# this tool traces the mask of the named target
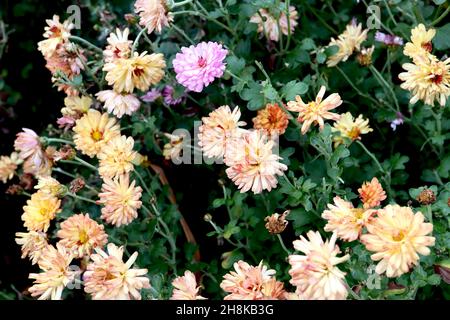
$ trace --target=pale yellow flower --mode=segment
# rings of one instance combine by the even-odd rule
[[[125,28],[122,32],[119,28],[116,28],[116,31],[111,33],[107,39],[108,44],[103,52],[103,55],[105,63],[108,63],[120,58],[128,58],[131,53],[132,40],[128,40],[129,33],[129,29]]]
[[[64,116],[68,116],[78,118],[83,114],[87,113],[89,110],[93,102],[91,98],[87,96],[68,96],[64,99],[64,103],[65,107],[61,109],[61,112]]]
[[[335,122],[331,131],[339,134],[333,136],[334,146],[336,147],[341,144],[345,142],[345,138],[349,139],[352,141],[361,140],[361,134],[366,134],[373,131],[369,126],[369,119],[364,119],[362,115],[359,115],[355,120],[349,111],[346,113],[341,115],[339,119]]]
[[[294,6],[289,6],[289,22],[286,14],[283,10],[278,20],[273,16],[270,13],[267,9],[259,9],[259,12],[255,14],[250,18],[250,22],[258,24],[258,29],[256,30],[267,38],[273,41],[279,41],[281,36],[280,31],[281,28],[281,33],[287,36],[289,33],[293,34],[296,26],[298,25],[297,21],[298,17],[298,13]],[[285,3],[281,1],[280,6],[286,7]]]
[[[436,30],[432,28],[428,29],[422,24],[420,24],[411,30],[411,42],[408,42],[405,44],[403,53],[413,59],[414,63],[422,61],[428,57],[429,57],[432,50],[432,40],[436,34]]]
[[[23,259],[28,256],[34,266],[39,260],[44,248],[48,247],[47,236],[44,232],[29,231],[30,232],[18,232],[14,235],[16,236],[15,242],[21,246],[22,255],[21,258]]]
[[[9,156],[0,156],[0,180],[4,183],[13,178],[14,174],[15,174],[18,167],[23,161],[24,160],[20,159],[18,153],[14,152]]]
[[[61,197],[62,196],[66,193],[67,189],[66,187],[50,176],[45,176],[47,177],[40,177],[37,184],[34,188],[46,194],[57,197]]]
[[[132,137],[118,136],[112,139],[105,145],[97,156],[99,160],[99,174],[104,178],[111,178],[134,171],[133,161],[138,155],[137,151],[133,151],[134,141]]]
[[[66,42],[70,36],[70,32],[74,27],[74,25],[68,21],[60,22],[58,15],[54,15],[52,19],[47,19],[46,22],[49,25],[45,27],[45,31],[43,35],[46,39],[39,42],[38,45],[38,49],[46,58],[52,55],[60,45]]]
[[[170,141],[170,142],[165,144],[163,148],[163,155],[166,160],[175,159],[177,159],[181,154],[183,150],[183,145],[184,147],[183,141],[185,137],[184,135],[177,135],[165,133],[164,135],[171,140]]]
[[[174,287],[172,295],[170,299],[173,300],[202,300],[207,299],[198,294],[200,288],[199,288],[196,281],[195,276],[190,270],[186,270],[183,276],[179,276],[172,281],[172,286]]]
[[[135,9],[135,13],[137,13],[140,15],[140,19],[139,24],[147,28],[147,33],[152,33],[155,29],[157,32],[161,32],[162,28],[166,27],[173,19],[173,15],[169,12],[166,0],[137,0],[134,5]]]
[[[387,277],[397,277],[409,271],[411,267],[418,264],[419,260],[419,254],[424,255],[429,255],[431,250],[427,247],[435,245],[435,238],[427,235],[433,231],[433,224],[424,222],[424,217],[421,212],[414,213],[410,207],[402,207],[398,205],[389,205],[382,209],[377,211],[377,217],[372,220],[367,226],[368,234],[361,235],[361,240],[366,246],[367,250],[375,252],[371,257],[373,261],[380,261],[377,266],[375,271],[379,274],[386,272]]]
[[[386,200],[386,194],[381,185],[376,177],[373,177],[370,182],[365,182],[358,190],[360,198],[363,203],[364,208],[372,208],[380,205],[381,201]]]
[[[58,213],[62,210],[60,208],[61,200],[51,195],[49,195],[41,191],[38,191],[32,195],[30,200],[27,200],[27,205],[23,207],[24,212],[21,218],[24,222],[24,226],[30,231],[41,231],[46,232],[50,225],[50,221],[54,219],[57,213]]]

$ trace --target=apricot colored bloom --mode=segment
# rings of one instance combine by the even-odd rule
[[[14,144],[15,150],[19,152],[19,157],[24,160],[32,156],[40,151],[42,147],[39,137],[33,130],[26,128],[22,128],[23,131],[17,134]]]
[[[362,29],[362,23],[357,24],[356,20],[354,18],[351,23],[346,26],[346,30],[341,34],[339,35],[337,39],[332,38],[328,46],[338,46],[338,52],[328,58],[327,63],[327,67],[333,67],[342,61],[346,61],[353,53],[355,50],[359,51],[361,44],[365,41],[367,37],[368,29]]]
[[[224,49],[221,44],[214,42],[202,42],[194,46],[193,44],[189,47],[182,47],[180,53],[177,53],[175,58],[173,61],[173,66],[176,74],[176,78],[179,83],[188,89],[195,92],[201,92],[205,86],[206,87],[213,82],[215,78],[220,78],[223,74],[225,70],[225,63],[223,62],[229,50]]]
[[[160,33],[163,28],[169,25],[173,18],[171,14],[168,9],[167,2],[166,0],[137,0],[134,5],[135,9],[135,13],[139,14],[140,18],[139,24],[147,28],[147,33],[150,34],[155,30]]]
[[[336,232],[338,237],[346,241],[353,241],[359,238],[363,228],[375,212],[372,210],[368,210],[361,208],[354,208],[352,203],[344,200],[338,196],[334,197],[334,204],[327,204],[328,210],[323,211],[322,217],[328,221],[324,229],[325,231]]]
[[[386,200],[386,194],[381,185],[376,177],[373,177],[370,182],[364,182],[362,186],[358,190],[359,196],[363,204],[364,208],[372,208],[380,205],[381,201]]]
[[[447,99],[450,95],[450,57],[444,61],[439,61],[436,57],[432,56],[422,59],[414,64],[412,63],[406,63],[401,66],[407,71],[399,74],[399,80],[405,81],[399,86],[402,88],[411,92],[410,104],[415,104],[418,100],[422,100],[426,104],[433,106],[436,100],[441,106],[445,106]]]
[[[246,262],[241,260],[234,263],[234,270],[224,275],[223,280],[220,285],[221,288],[229,294],[223,300],[279,300],[284,299],[285,292],[283,288],[283,283],[276,281],[275,276],[276,271],[272,269],[268,269],[261,261],[259,265],[255,267],[250,265]]]
[[[134,141],[132,137],[118,136],[110,140],[103,148],[97,156],[99,160],[99,173],[102,178],[111,178],[134,171],[133,161],[138,155],[137,151],[133,151]]]
[[[202,120],[203,124],[199,128],[199,132],[198,136],[199,140],[199,145],[202,149],[203,153],[209,158],[222,157],[225,155],[227,147],[230,142],[239,138],[244,131],[242,128],[238,128],[246,124],[242,121],[239,121],[241,114],[239,107],[235,107],[232,112],[229,106],[221,106],[209,114],[208,117],[203,117]]]
[[[108,44],[103,52],[103,55],[105,63],[109,63],[116,59],[123,58],[128,58],[131,53],[132,40],[128,40],[129,33],[129,29],[125,28],[122,32],[119,28],[116,28],[116,31],[111,33],[107,39]]]
[[[332,237],[324,242],[319,232],[309,231],[307,234],[308,240],[301,235],[300,240],[295,240],[293,243],[295,249],[304,253],[304,255],[290,255],[288,259],[291,266],[289,273],[291,277],[290,283],[297,287],[296,292],[301,299],[312,300],[341,300],[346,299],[348,293],[345,281],[345,273],[340,270],[337,265],[349,259],[349,255],[338,257],[337,255],[341,252],[336,243],[337,234],[333,233]]]
[[[114,115],[120,119],[124,115],[131,115],[138,110],[141,104],[139,100],[136,96],[132,94],[122,93],[118,93],[113,90],[104,90],[97,93],[96,96],[99,101],[104,102],[104,107],[109,113]]]
[[[159,53],[157,54],[154,53],[149,55],[145,52],[138,54],[136,51],[133,56],[129,58],[121,58],[105,64],[103,68],[107,73],[105,78],[109,85],[113,86],[114,90],[121,93],[132,93],[135,88],[146,92],[150,86],[160,82],[164,75],[164,69],[166,65],[163,55]]]
[[[304,103],[300,96],[296,96],[296,100],[287,103],[287,109],[291,111],[299,113],[297,120],[300,123],[302,123],[301,132],[303,135],[307,132],[312,124],[318,124],[321,130],[324,128],[324,119],[333,120],[338,120],[341,115],[329,111],[334,109],[342,104],[341,96],[335,92],[326,98],[327,99],[322,100],[325,94],[326,88],[322,85],[314,102]]]
[[[0,156],[0,180],[4,183],[13,178],[14,174],[15,174],[18,167],[23,161],[16,152],[14,152],[9,156]]]
[[[44,29],[45,31],[43,35],[46,39],[39,42],[38,45],[38,50],[41,51],[44,56],[47,57],[51,56],[56,50],[59,46],[68,40],[70,36],[70,32],[74,27],[74,25],[68,21],[60,22],[58,15],[54,15],[52,19],[47,19],[46,21],[47,25]]]
[[[21,246],[22,255],[21,258],[23,259],[28,256],[34,266],[39,260],[44,248],[48,247],[47,236],[44,232],[30,231],[28,232],[18,232],[14,235],[16,236],[15,242]]]
[[[64,103],[65,107],[61,109],[61,113],[65,116],[69,116],[75,119],[79,118],[84,114],[88,112],[93,102],[91,98],[88,96],[80,96],[76,95],[78,96],[69,96],[64,99]]]
[[[199,295],[199,288],[196,281],[195,275],[190,271],[186,270],[183,276],[179,276],[172,281],[172,286],[174,287],[172,295],[170,299],[173,300],[202,300],[207,299]]]
[[[278,185],[277,176],[283,175],[283,171],[287,170],[287,166],[278,161],[283,159],[276,154],[273,153],[274,141],[267,138],[268,137],[259,130],[245,133],[239,140],[232,141],[225,155],[225,164],[230,167],[226,169],[227,176],[238,186],[242,193],[246,192],[251,189],[256,194],[260,193],[264,190],[270,191]]]
[[[361,134],[366,134],[373,131],[369,126],[369,119],[364,119],[362,115],[359,115],[355,120],[349,111],[346,113],[341,115],[339,119],[335,122],[333,126],[332,131],[338,133],[338,135],[333,136],[334,146],[336,147],[341,144],[345,142],[345,138],[349,139],[352,141],[361,140]]]
[[[39,177],[37,185],[33,188],[39,190],[43,193],[51,196],[60,197],[66,193],[67,189],[67,188],[55,179],[49,176],[45,176],[47,177]]]
[[[137,269],[132,267],[138,256],[138,252],[134,252],[126,262],[123,262],[123,247],[118,247],[114,244],[108,243],[106,252],[96,247],[96,253],[90,256],[92,262],[89,263],[83,276],[85,292],[91,294],[93,300],[141,300],[140,290],[144,288],[150,288],[149,279],[146,277],[147,269]]]
[[[420,24],[411,30],[411,42],[407,42],[404,47],[403,54],[413,59],[415,63],[419,62],[425,59],[431,55],[432,47],[432,40],[436,34],[436,30],[432,28],[428,29],[422,24]]]
[[[75,145],[78,150],[92,158],[98,154],[111,139],[120,135],[120,128],[117,122],[114,118],[109,117],[107,113],[101,113],[97,110],[91,109],[83,117],[76,121],[76,126],[72,129],[75,133],[74,138]]]
[[[164,135],[171,140],[168,142],[170,143],[166,143],[163,148],[163,155],[166,160],[175,159],[176,159],[181,155],[184,146],[183,141],[185,137],[184,135],[177,135],[165,133]]]
[[[256,30],[267,38],[273,41],[279,41],[281,36],[280,31],[281,28],[281,33],[287,36],[289,33],[289,28],[292,35],[297,25],[298,13],[294,6],[289,6],[289,22],[286,14],[283,10],[278,19],[272,15],[270,13],[267,9],[259,9],[259,12],[255,14],[250,18],[250,22],[258,24],[258,29]],[[282,1],[279,5],[285,8],[286,4]]]
[[[397,277],[409,271],[411,267],[418,264],[419,260],[419,254],[424,255],[429,255],[431,250],[427,247],[435,245],[435,238],[427,235],[431,233],[433,229],[433,224],[424,222],[424,217],[421,212],[414,213],[410,207],[402,207],[398,205],[389,205],[382,209],[377,211],[377,217],[367,225],[368,234],[361,235],[361,241],[369,251],[376,252],[370,257],[375,261],[380,261],[377,265],[375,271],[379,274],[386,272],[387,277]]]
[[[136,218],[138,214],[137,210],[141,208],[142,202],[140,201],[142,193],[142,188],[138,186],[135,186],[135,180],[130,183],[128,174],[122,175],[113,179],[109,178],[105,178],[102,187],[102,191],[99,195],[100,200],[97,201],[98,204],[103,204],[104,206],[101,210],[102,213],[101,218],[110,223],[118,227],[129,224],[131,222]]]
[[[39,297],[39,300],[44,300],[48,299],[55,300],[60,300],[62,295],[63,290],[69,283],[73,283],[79,274],[79,271],[73,271],[70,267],[73,257],[66,249],[66,248],[58,243],[56,248],[50,245],[49,245],[43,250],[40,258],[38,264],[41,270],[41,273],[30,273],[29,278],[34,280],[33,286],[29,288],[29,291],[33,297]]]
[[[27,205],[23,207],[24,212],[21,218],[24,222],[24,226],[30,231],[41,231],[46,232],[50,225],[50,221],[54,219],[57,213],[61,211],[60,207],[61,201],[57,198],[51,195],[49,195],[41,191],[38,191],[31,196],[31,199],[27,200]]]
[[[74,254],[75,257],[81,258],[84,256],[89,256],[96,247],[102,248],[107,242],[108,237],[104,230],[104,226],[91,219],[88,214],[76,214],[63,221],[60,225],[60,229],[57,233],[57,237],[61,239],[59,242],[61,244]]]
[[[288,115],[281,109],[277,103],[272,104],[267,104],[265,108],[258,110],[257,116],[253,119],[254,129],[263,129],[268,136],[271,137],[283,134],[288,126],[289,121],[288,119]]]

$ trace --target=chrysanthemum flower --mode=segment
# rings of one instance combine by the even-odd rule
[[[57,233],[57,237],[61,239],[59,242],[75,255],[75,257],[81,258],[84,256],[89,256],[96,247],[102,248],[107,242],[108,237],[104,230],[104,226],[91,219],[88,214],[75,214],[60,224],[60,229]]]
[[[289,34],[289,28],[292,35],[297,25],[298,13],[294,6],[289,6],[289,22],[286,14],[283,10],[277,22],[277,17],[272,16],[267,9],[259,9],[259,13],[254,14],[250,19],[250,22],[258,24],[258,32],[264,35],[269,39],[273,41],[279,41],[281,35],[280,32],[280,28],[282,34],[287,35]],[[281,1],[280,6],[286,7],[285,3]]]
[[[174,96],[175,90],[171,85],[166,85],[162,91],[161,94],[164,100],[164,103],[171,106],[172,105],[177,105],[183,102],[185,96],[184,94],[178,97],[176,97]]]
[[[27,128],[22,128],[23,131],[17,134],[17,137],[14,143],[15,150],[19,152],[19,157],[24,160],[30,157],[41,150],[42,146],[38,135],[32,130]]]
[[[288,119],[288,115],[281,109],[277,103],[272,104],[267,104],[265,108],[258,110],[257,116],[253,120],[254,128],[264,130],[267,135],[271,137],[283,134],[288,126],[289,121]]]
[[[399,46],[403,45],[403,40],[401,37],[394,35],[386,34],[382,32],[378,31],[375,34],[375,41],[381,42],[389,46]]]
[[[21,257],[23,260],[26,256],[30,259],[33,265],[38,262],[43,251],[48,245],[46,233],[42,232],[30,231],[28,232],[18,232],[14,235],[16,236],[15,242],[21,246],[22,255]]]
[[[173,19],[173,17],[169,11],[166,0],[137,0],[134,5],[135,9],[135,13],[139,14],[140,18],[139,24],[143,26],[143,27],[147,27],[147,31],[150,35],[155,29],[157,32],[161,32],[162,28],[166,27]]]
[[[131,222],[136,218],[138,214],[137,210],[141,207],[142,203],[140,200],[142,193],[142,188],[138,186],[135,186],[135,180],[130,183],[128,174],[122,175],[113,179],[105,178],[102,187],[102,191],[99,195],[100,200],[97,201],[98,204],[103,204],[104,206],[101,210],[102,214],[101,218],[107,222],[113,224],[118,227],[129,224]]]
[[[228,51],[222,47],[222,45],[215,42],[201,42],[195,46],[185,47],[181,47],[181,53],[177,53],[175,58],[173,61],[173,66],[176,73],[176,78],[179,83],[190,90],[196,92],[200,92],[217,78],[220,78],[223,74],[225,70],[225,64],[223,61],[228,53]]]
[[[38,50],[42,52],[45,57],[49,57],[55,52],[59,45],[60,45],[67,41],[70,36],[70,32],[74,27],[74,25],[68,21],[60,22],[58,15],[54,15],[52,19],[47,19],[46,22],[48,26],[45,27],[45,31],[43,35],[46,39],[39,42],[38,45]]]
[[[361,208],[354,208],[352,203],[344,200],[338,196],[334,197],[334,204],[328,204],[328,210],[323,211],[322,217],[328,221],[324,229],[325,231],[336,232],[338,237],[346,241],[353,241],[359,238],[363,228],[367,223],[374,213],[374,211]]]
[[[239,121],[241,114],[239,107],[235,107],[232,112],[229,106],[221,106],[209,114],[208,117],[203,117],[202,120],[203,124],[199,128],[199,132],[198,136],[199,140],[199,145],[205,155],[211,158],[218,157],[223,157],[226,152],[227,146],[231,141],[239,138],[245,130],[238,128],[246,124],[244,121]]]
[[[297,121],[302,124],[301,133],[305,134],[309,129],[312,123],[317,123],[322,131],[325,119],[334,120],[338,120],[341,115],[329,111],[343,104],[340,95],[335,92],[322,101],[326,90],[325,86],[321,86],[320,90],[315,100],[305,104],[300,96],[296,96],[296,100],[287,103],[287,110],[299,113]]]
[[[358,190],[360,198],[363,203],[364,208],[372,208],[380,205],[381,201],[386,200],[386,194],[381,185],[376,177],[373,177],[370,182],[365,182]]]
[[[38,263],[42,273],[30,273],[29,278],[35,280],[33,286],[29,288],[29,291],[33,297],[39,297],[39,300],[47,300],[45,299],[57,300],[61,299],[63,289],[70,283],[73,283],[79,274],[79,271],[71,270],[70,266],[73,256],[68,252],[66,250],[64,246],[57,244],[57,248],[50,245],[46,246],[43,250]]]
[[[61,109],[61,113],[65,116],[69,116],[75,119],[79,118],[84,114],[88,112],[93,102],[91,98],[87,96],[69,96],[64,99],[64,103],[65,107]]]
[[[159,98],[161,97],[161,91],[155,88],[154,88],[150,90],[146,93],[146,94],[140,97],[141,100],[145,102],[149,102],[150,103],[155,101]]]
[[[104,90],[97,93],[96,96],[99,101],[104,102],[104,107],[110,114],[114,114],[117,118],[121,118],[124,114],[128,115],[132,114],[139,109],[140,105],[140,101],[136,96],[132,94],[122,93],[118,93],[113,90]]]
[[[419,260],[419,254],[427,256],[430,252],[429,246],[433,246],[435,242],[435,238],[427,235],[431,233],[433,229],[433,224],[424,222],[424,216],[419,212],[415,213],[408,207],[402,207],[398,205],[389,205],[382,209],[377,211],[377,217],[372,220],[367,226],[368,234],[361,235],[361,240],[365,245],[367,250],[375,252],[371,257],[373,261],[380,261],[375,270],[379,274],[386,272],[387,277],[397,277],[409,271],[412,266],[417,264]]]
[[[28,173],[33,175],[36,177],[45,177],[50,175],[52,170],[53,162],[53,155],[56,150],[52,147],[47,147],[46,150],[39,149],[31,156],[24,161],[23,165],[23,169],[24,173]]]
[[[335,232],[330,240],[324,242],[319,232],[308,231],[307,235],[308,239],[301,236],[300,239],[293,242],[295,249],[304,253],[304,255],[289,255],[289,261],[291,268],[289,272],[292,278],[290,283],[297,287],[296,293],[303,299],[312,300],[341,300],[346,299],[348,293],[345,281],[345,273],[340,270],[337,265],[349,259],[349,254],[342,257],[336,257],[341,252],[336,243],[337,234]]]
[[[174,159],[178,158],[181,154],[182,153],[184,144],[183,143],[185,136],[181,135],[176,135],[165,133],[164,135],[168,138],[170,139],[169,143],[166,143],[163,148],[163,155],[166,160]]]
[[[107,39],[108,44],[103,52],[103,55],[105,63],[113,62],[111,61],[122,58],[128,58],[131,53],[132,40],[128,40],[129,33],[129,29],[125,28],[122,32],[119,28],[116,28],[116,31],[111,33]]]
[[[10,156],[0,156],[0,180],[4,183],[13,178],[14,174],[15,174],[18,167],[23,161],[16,152],[12,152]]]
[[[332,38],[330,42],[329,46],[338,46],[338,52],[328,58],[327,63],[327,67],[333,67],[337,65],[340,61],[345,61],[352,55],[355,50],[360,50],[361,43],[365,41],[367,37],[368,29],[363,30],[361,23],[357,24],[354,18],[351,23],[346,26],[346,30],[341,34],[339,35],[337,39]]]
[[[406,42],[403,53],[413,59],[415,63],[419,62],[429,57],[432,50],[432,40],[436,34],[436,30],[431,28],[427,31],[426,28],[423,24],[420,24],[411,30],[411,42]]]
[[[136,51],[133,56],[129,58],[122,58],[114,60],[112,62],[105,64],[103,70],[107,72],[105,80],[112,86],[116,92],[121,92],[132,93],[136,88],[142,91],[147,91],[150,86],[160,82],[164,75],[164,69],[166,65],[163,55],[159,53],[157,54],[154,53],[149,55],[145,52],[138,54]]]
[[[27,205],[23,207],[24,212],[21,218],[24,222],[24,226],[30,231],[41,231],[46,232],[49,227],[51,220],[55,218],[56,214],[61,211],[60,207],[61,201],[57,198],[51,195],[49,195],[41,191],[38,191],[31,196],[31,199],[27,200]]]
[[[172,295],[170,299],[173,300],[202,300],[207,299],[198,294],[200,288],[197,285],[196,279],[194,274],[190,270],[186,270],[183,276],[179,276],[172,281],[172,286],[174,287]]]
[[[250,265],[242,260],[234,263],[234,270],[226,274],[220,286],[223,290],[229,293],[223,300],[283,300],[285,292],[282,283],[277,281],[274,276],[276,271],[272,269],[268,269],[261,261],[259,265],[255,267]]]
[[[335,147],[345,142],[345,138],[349,139],[352,141],[361,140],[361,134],[366,134],[373,131],[369,126],[369,119],[364,119],[362,115],[359,115],[355,120],[349,111],[346,113],[341,115],[339,119],[335,122],[331,131],[339,134],[334,136],[333,137]]]
[[[150,288],[149,279],[145,276],[147,273],[147,269],[136,269],[132,267],[138,256],[137,252],[133,253],[126,263],[123,262],[123,247],[118,247],[110,242],[107,247],[107,252],[97,248],[96,253],[90,256],[92,262],[88,264],[83,277],[84,281],[84,288],[85,292],[91,294],[93,300],[141,300],[140,290],[144,288]]]
[[[407,71],[399,74],[399,79],[405,82],[400,85],[401,88],[411,91],[411,96],[410,103],[415,104],[418,100],[422,100],[426,104],[433,106],[436,100],[441,106],[445,106],[447,99],[450,95],[450,57],[444,61],[439,61],[435,56],[429,56],[431,57],[424,58],[414,64],[410,63],[406,63],[401,66]]]
[[[35,185],[34,189],[40,190],[42,193],[50,195],[55,197],[59,197],[63,195],[67,190],[65,186],[52,177],[50,176],[46,176],[48,177],[39,177],[37,185]]]
[[[357,60],[361,66],[370,66],[372,63],[372,56],[375,48],[376,47],[372,45],[371,47],[366,48],[362,48],[360,52],[357,55]]]
[[[255,194],[260,193],[264,190],[269,191],[277,186],[277,175],[283,175],[283,171],[287,170],[287,166],[278,161],[283,159],[272,151],[274,142],[259,130],[244,133],[240,139],[232,141],[227,149],[225,156],[225,164],[230,167],[225,170],[228,176],[238,187],[242,193],[251,189]]]
[[[133,161],[137,156],[137,152],[133,151],[134,141],[132,137],[118,136],[112,139],[105,145],[97,156],[99,160],[99,174],[104,178],[111,178],[134,171]]]
[[[109,117],[107,113],[103,114],[96,110],[92,109],[76,122],[76,126],[72,129],[75,133],[74,138],[75,145],[78,150],[92,158],[98,154],[102,149],[111,139],[120,135],[120,128],[115,119]]]

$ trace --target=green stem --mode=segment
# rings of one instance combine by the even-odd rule
[[[365,151],[367,155],[369,155],[375,163],[379,169],[380,172],[384,174],[386,174],[385,170],[383,168],[378,160],[372,152],[370,152],[360,140],[356,140],[355,142]]]
[[[136,38],[134,42],[133,43],[131,51],[131,56],[133,57],[135,50],[143,33],[147,31],[147,25],[146,27],[141,29]]]
[[[70,145],[76,145],[72,142],[64,139],[57,138],[43,137],[44,142],[49,143],[55,142],[56,143],[62,143]]]
[[[285,252],[286,252],[288,256],[292,254],[291,253],[287,248],[285,245],[283,240],[280,234],[277,234],[277,237],[279,241],[281,246]]]
[[[173,3],[173,5],[171,7],[172,10],[177,7],[185,5],[190,3],[194,0],[186,0],[182,1]]]
[[[307,0],[302,2],[306,5],[306,6],[321,23],[330,31],[334,34],[336,35],[340,34],[332,27],[322,18],[321,14],[317,13],[315,9],[310,6]]]
[[[96,167],[80,158],[76,156],[75,155],[74,160],[79,162],[81,164],[87,167],[88,168],[92,169],[93,171],[97,171],[97,167]]]
[[[370,65],[370,69],[373,73],[380,84],[387,92],[391,94],[393,100],[397,110],[395,111],[400,112],[400,109],[398,101],[396,96],[395,93],[391,87],[386,81],[383,77],[373,65]]]
[[[75,199],[87,202],[95,204],[97,204],[96,201],[86,198],[82,196],[77,195],[72,193],[67,193],[66,195],[71,197]]]
[[[444,12],[443,12],[441,16],[440,16],[430,24],[431,27],[434,26],[442,21],[450,12],[450,4]]]
[[[191,45],[195,45],[195,43],[184,31],[174,24],[171,24],[171,27],[184,37]]]
[[[288,28],[288,34],[286,44],[286,46],[284,50],[287,51],[289,48],[291,40],[292,33],[291,30],[290,11],[290,0],[286,0],[286,13]],[[281,32],[280,33],[281,35]]]
[[[85,45],[95,51],[102,54],[103,52],[103,50],[102,49],[98,47],[86,40],[80,37],[76,36],[70,36],[69,39],[70,40],[76,41],[81,43]]]

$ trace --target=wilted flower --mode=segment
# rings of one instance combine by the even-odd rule
[[[147,31],[150,35],[155,29],[157,32],[161,32],[162,28],[166,27],[173,19],[172,14],[168,11],[167,0],[137,0],[134,5],[135,9],[135,13],[139,13],[140,19],[139,24],[143,26],[143,27],[147,27]]]
[[[132,137],[118,136],[112,139],[105,145],[97,156],[99,160],[99,174],[104,178],[111,178],[134,171],[133,160],[137,157],[137,152],[133,151],[134,141]]]
[[[128,58],[131,52],[132,41],[128,39],[129,33],[129,29],[125,28],[122,32],[119,28],[116,28],[116,33],[112,32],[107,39],[108,44],[103,52],[104,59],[105,63],[109,63],[116,59],[123,58]]]
[[[31,199],[27,200],[27,205],[23,207],[24,212],[21,218],[24,222],[24,226],[30,231],[41,231],[46,232],[49,227],[51,220],[55,218],[56,214],[62,210],[60,208],[61,200],[51,195],[49,195],[41,191],[38,191],[31,196]]]
[[[176,73],[176,78],[179,83],[190,90],[196,92],[201,92],[205,86],[206,87],[213,82],[215,78],[220,78],[223,74],[225,70],[225,64],[223,61],[228,53],[228,51],[222,47],[222,45],[215,42],[202,42],[194,46],[193,44],[189,47],[182,47],[180,53],[177,53],[175,58],[173,61],[173,66]]]
[[[349,259],[349,254],[339,258],[337,256],[341,251],[335,243],[338,234],[334,233],[330,240],[323,241],[319,232],[308,231],[307,235],[308,239],[301,236],[300,239],[293,242],[295,249],[304,253],[304,255],[289,255],[289,261],[291,268],[289,272],[292,278],[290,283],[297,287],[296,293],[303,299],[312,300],[345,300],[348,294],[345,279],[345,273],[340,270],[337,265]]]
[[[436,34],[436,30],[431,28],[427,31],[426,28],[423,24],[420,24],[411,30],[411,42],[406,42],[403,53],[413,59],[414,62],[416,63],[428,58],[431,54],[430,53],[432,50],[432,40]]]
[[[341,144],[345,142],[345,138],[349,139],[352,141],[361,140],[361,134],[366,134],[373,131],[369,126],[369,119],[363,119],[363,115],[359,115],[355,120],[349,111],[346,113],[341,115],[339,119],[335,122],[331,131],[339,134],[333,136],[334,146],[336,147]]]
[[[375,41],[381,42],[389,46],[399,46],[403,45],[403,40],[401,37],[394,35],[386,34],[382,32],[378,31],[375,34]]]
[[[402,207],[398,205],[389,205],[382,209],[377,211],[377,215],[367,226],[368,234],[361,235],[361,240],[365,245],[367,250],[375,252],[371,257],[373,261],[380,261],[377,266],[375,271],[379,274],[386,272],[387,277],[397,277],[409,271],[412,266],[417,264],[419,260],[419,254],[427,256],[430,252],[429,246],[433,246],[435,242],[435,238],[427,235],[431,233],[433,229],[433,224],[424,222],[424,216],[419,212],[415,213],[408,207]]]
[[[172,281],[172,285],[174,288],[172,295],[171,300],[202,300],[206,299],[198,294],[199,288],[196,281],[195,276],[191,271],[186,270],[183,276],[179,276]]]
[[[22,160],[26,160],[27,158],[32,157],[37,153],[41,152],[42,146],[38,135],[32,130],[27,128],[22,128],[23,131],[17,134],[17,137],[14,143],[15,150],[19,152],[19,156]]]
[[[386,194],[381,185],[376,177],[373,177],[370,182],[364,182],[362,186],[358,190],[359,196],[363,204],[364,208],[369,209],[367,208],[372,208],[380,205],[381,201],[386,200]]]
[[[279,234],[283,232],[287,226],[288,224],[288,220],[287,222],[286,217],[289,213],[289,210],[286,210],[283,214],[279,215],[278,213],[275,213],[270,216],[265,217],[264,221],[266,222],[265,227],[269,232],[271,234]]]
[[[271,14],[267,9],[259,9],[258,13],[254,14],[250,19],[250,22],[258,24],[258,32],[264,35],[269,39],[273,41],[279,41],[281,36],[280,31],[281,28],[281,33],[285,35],[289,35],[289,28],[292,35],[297,25],[298,13],[294,6],[289,6],[289,22],[286,14],[283,10],[278,19]],[[279,6],[287,7],[284,2],[280,2]]]
[[[104,107],[110,114],[114,114],[117,118],[121,118],[124,114],[128,115],[132,114],[139,109],[140,105],[140,101],[136,96],[132,94],[122,93],[118,93],[113,90],[104,90],[97,93],[96,96],[99,101],[104,102]]]
[[[21,258],[23,259],[28,256],[34,266],[39,260],[44,248],[48,247],[47,236],[44,232],[30,231],[28,232],[18,232],[14,235],[16,236],[15,242],[21,246],[22,255]]]
[[[372,61],[372,57],[374,50],[374,48],[376,47],[372,46],[368,48],[362,48],[360,52],[358,53],[357,58],[358,61],[360,65],[364,66],[368,66],[371,65]]]
[[[68,21],[64,21],[62,24],[59,20],[60,19],[58,15],[54,15],[52,19],[47,19],[46,22],[48,26],[45,27],[45,31],[43,35],[46,39],[39,42],[38,45],[38,50],[41,51],[44,56],[47,57],[51,56],[61,44],[65,43],[69,39],[70,35],[70,31],[74,28],[74,25]]]
[[[338,120],[340,116],[338,114],[330,112],[330,110],[334,109],[342,104],[341,96],[335,92],[322,101],[326,90],[325,86],[321,86],[320,90],[315,100],[308,103],[304,103],[301,97],[297,95],[294,101],[287,102],[287,110],[299,113],[297,121],[302,124],[301,133],[304,134],[308,131],[311,125],[315,123],[318,124],[321,130],[324,128],[324,119],[334,120]]]
[[[428,205],[433,204],[436,200],[436,196],[434,192],[430,189],[425,189],[420,192],[416,199],[420,204],[424,205]]]
[[[69,187],[70,192],[75,193],[75,194],[79,192],[82,188],[83,189],[86,184],[84,179],[82,178],[77,178],[73,180],[72,180]]]
[[[163,155],[166,160],[174,159],[180,156],[184,146],[183,141],[185,137],[184,135],[176,135],[165,133],[164,135],[171,140],[168,142],[170,143],[166,143],[163,148]]]
[[[271,137],[284,134],[289,122],[288,116],[282,108],[276,103],[272,104],[267,104],[265,108],[258,110],[257,116],[253,119],[254,129],[263,129],[268,136]]]
[[[91,294],[93,300],[141,300],[140,290],[144,288],[150,288],[149,279],[145,276],[147,273],[147,269],[136,269],[132,267],[138,256],[138,252],[133,253],[126,263],[123,262],[123,247],[119,247],[111,243],[107,245],[107,253],[99,248],[96,248],[96,253],[90,256],[92,262],[87,265],[87,269],[83,276],[85,292]]]
[[[14,152],[9,156],[0,156],[0,180],[4,183],[13,178],[14,174],[15,174],[18,167],[23,161],[16,152]]]
[[[66,160],[70,160],[74,158],[76,156],[76,152],[72,147],[71,145],[67,144],[65,145],[64,145],[58,150],[54,153],[53,158],[54,161]]]

